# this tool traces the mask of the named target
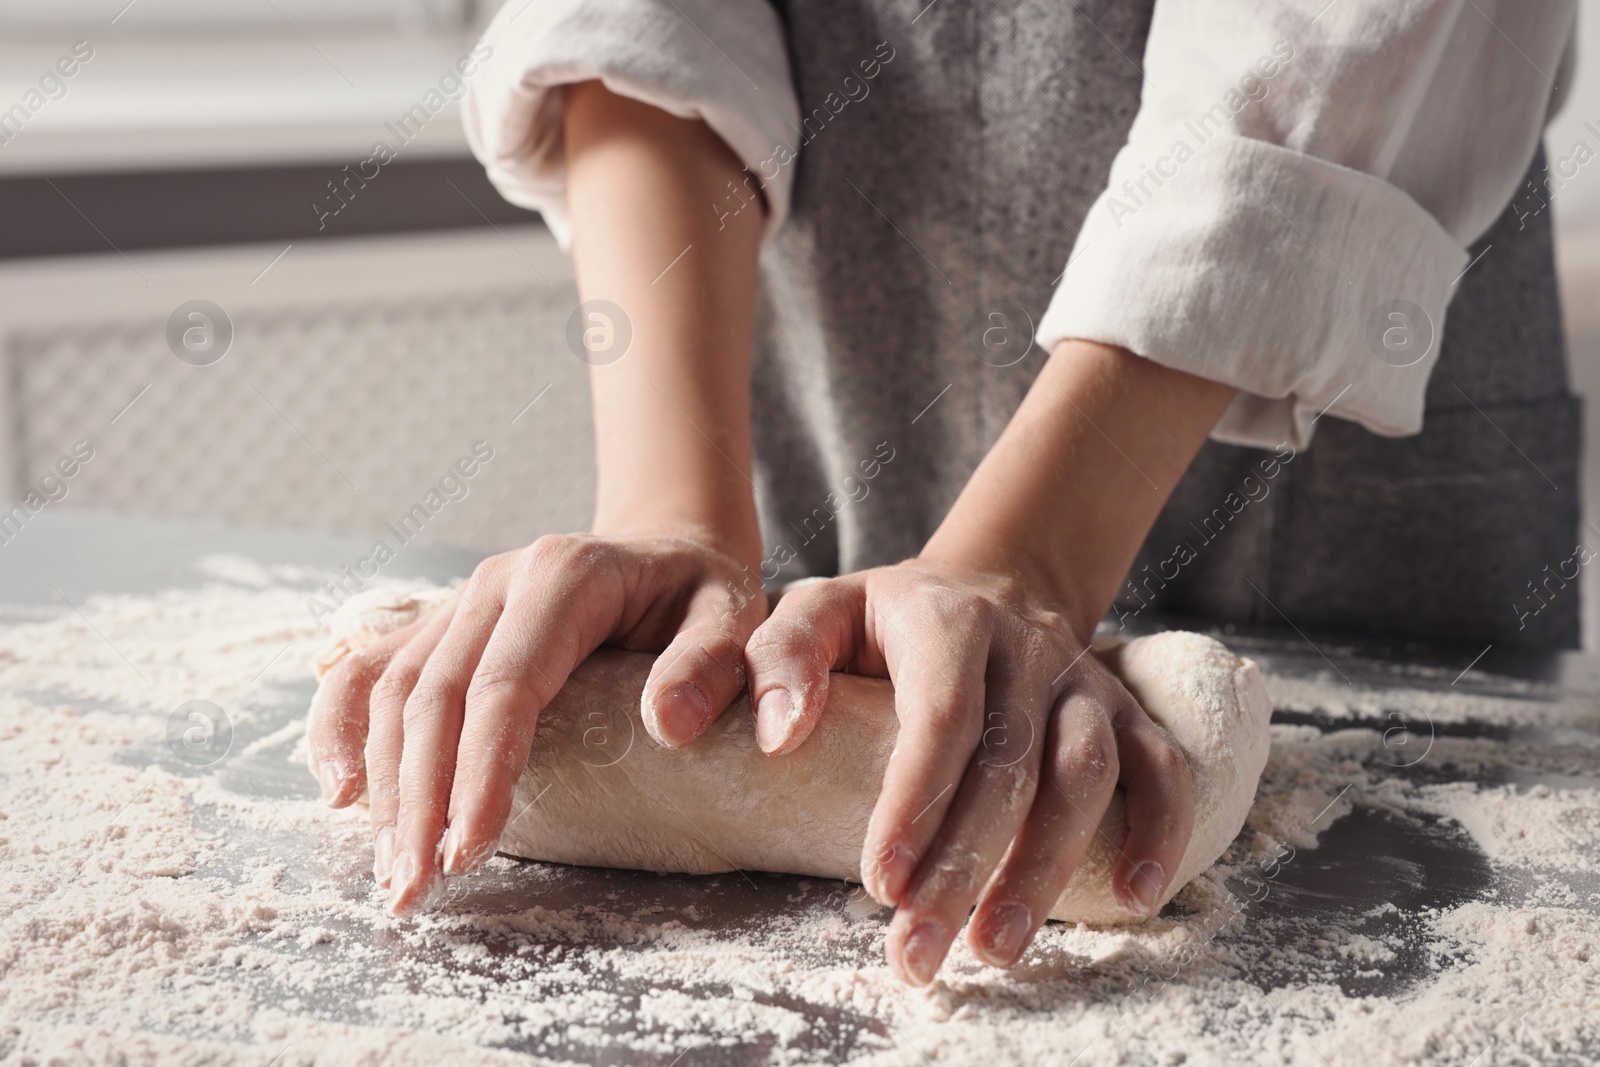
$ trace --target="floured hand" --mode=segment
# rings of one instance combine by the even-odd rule
[[[766,599],[753,575],[729,554],[686,538],[616,539],[574,535],[545,537],[526,549],[491,557],[440,607],[339,661],[327,677],[310,733],[311,760],[326,798],[337,808],[369,793],[374,841],[374,876],[390,889],[390,909],[400,914],[422,901],[449,874],[467,873],[492,854],[510,813],[512,790],[528,759],[540,713],[579,663],[602,644],[662,654],[651,671],[640,704],[646,729],[667,748],[685,745],[708,727],[744,687],[743,644],[766,611]]]
[[[1006,967],[1019,958],[1084,858],[1118,785],[1126,792],[1128,832],[1111,886],[1130,914],[1148,914],[1159,903],[1186,850],[1194,817],[1193,782],[1182,752],[1058,614],[1014,581],[920,559],[803,586],[785,595],[750,640],[747,656],[761,746],[780,756],[803,745],[825,709],[832,670],[892,678],[900,731],[872,817],[862,858],[863,883],[879,901],[897,908],[887,947],[890,963],[905,980],[921,985],[931,980],[974,904],[968,943],[985,962]]]

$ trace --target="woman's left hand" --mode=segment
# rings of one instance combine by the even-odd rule
[[[832,669],[892,678],[900,731],[868,829],[862,863],[863,883],[877,900],[898,908],[886,943],[889,963],[901,978],[919,986],[931,981],[975,903],[967,941],[981,960],[1008,967],[1021,956],[1083,857],[1117,786],[1126,790],[1128,834],[1112,879],[1118,899],[1133,913],[1149,914],[1186,849],[1193,822],[1192,779],[1181,751],[1110,672],[1086,651],[1089,633],[1077,633],[1064,606],[1047,603],[1017,578],[921,558],[801,586],[786,594],[748,642],[746,656],[760,745],[777,756],[803,743],[824,709]]]

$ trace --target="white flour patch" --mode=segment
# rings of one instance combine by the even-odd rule
[[[673,878],[493,861],[438,913],[413,922],[387,919],[371,883],[368,838],[358,813],[327,811],[295,754],[317,638],[295,576],[230,558],[207,564],[214,584],[147,597],[94,597],[60,616],[0,631],[0,1063],[304,1064],[707,1063],[1109,1063],[1502,1064],[1592,1061],[1600,1042],[1600,871],[1594,708],[1416,690],[1349,697],[1343,684],[1274,679],[1281,706],[1361,717],[1405,699],[1440,723],[1535,724],[1499,742],[1441,733],[1414,765],[1376,730],[1278,726],[1257,805],[1223,867],[1201,876],[1158,921],[1130,930],[1051,926],[1013,972],[985,969],[960,947],[932,990],[908,991],[894,983],[880,957],[886,917],[850,885],[761,875]],[[234,731],[226,756],[168,746],[170,714],[192,699],[219,705]]]

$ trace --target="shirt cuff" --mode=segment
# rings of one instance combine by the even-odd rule
[[[1066,270],[1038,329],[1037,340],[1048,351],[1060,340],[1074,338],[1121,346],[1163,365],[1234,386],[1240,391],[1211,434],[1218,441],[1264,447],[1306,445],[1322,413],[1350,419],[1383,436],[1400,436],[1420,431],[1426,384],[1437,356],[1447,302],[1467,258],[1464,250],[1433,217],[1396,186],[1364,173],[1255,139],[1220,135],[1194,151],[1185,144],[1130,143],[1117,155],[1108,185],[1087,216]]]
[[[681,117],[701,119],[724,140],[752,175],[740,192],[706,208],[719,214],[740,207],[739,196],[766,195],[768,236],[780,227],[789,207],[795,156],[792,133],[799,118],[781,23],[767,0],[511,0],[495,15],[480,46],[493,50],[462,101],[468,144],[506,200],[540,212],[563,248],[569,247],[571,228],[567,210],[563,126],[564,85],[599,79],[611,90]]]

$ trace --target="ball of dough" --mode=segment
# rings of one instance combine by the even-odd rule
[[[1163,905],[1197,875],[1217,861],[1244,825],[1269,753],[1271,703],[1256,663],[1237,656],[1215,639],[1191,632],[1167,631],[1095,651],[1156,723],[1162,725],[1185,755],[1194,783],[1195,819],[1190,843],[1159,902]],[[1103,818],[1095,843],[1051,912],[1053,918],[1109,925],[1137,920],[1121,909],[1111,890],[1111,877],[1126,830],[1122,793],[1119,789]]]

